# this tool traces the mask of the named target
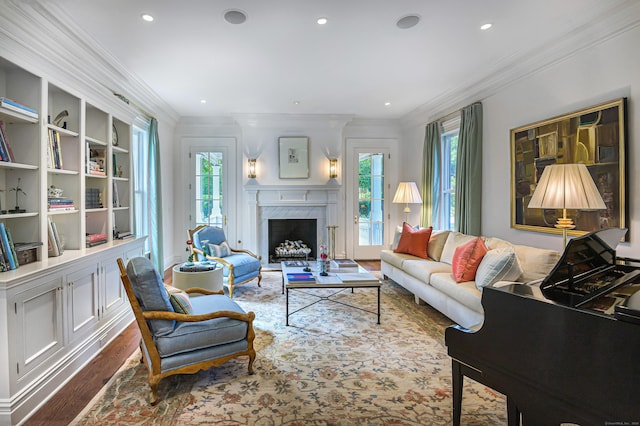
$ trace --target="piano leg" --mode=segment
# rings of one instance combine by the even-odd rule
[[[508,426],[520,426],[521,414],[518,408],[513,399],[507,396],[507,408],[508,422]]]
[[[461,367],[461,364],[454,359],[452,359],[452,376],[453,398],[453,426],[460,426],[461,422],[461,406],[462,402],[463,380],[463,375]]]

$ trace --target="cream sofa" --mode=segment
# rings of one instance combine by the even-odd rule
[[[433,231],[428,244],[428,260],[410,254],[396,253],[392,250],[381,250],[381,271],[384,277],[392,280],[414,294],[416,302],[424,301],[463,327],[474,328],[482,323],[484,314],[481,303],[482,287],[488,285],[501,285],[506,280],[512,282],[529,282],[545,277],[559,260],[560,252],[515,244],[496,238],[482,238],[488,250],[479,266],[475,281],[457,283],[452,274],[452,261],[456,248],[477,237],[450,231]]]

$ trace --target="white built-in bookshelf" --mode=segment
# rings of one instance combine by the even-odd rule
[[[142,254],[143,239],[119,239],[115,231],[124,234],[133,232],[131,153],[132,116],[122,117],[108,107],[109,102],[88,99],[74,90],[0,57],[0,135],[0,314],[0,335],[5,336],[0,349],[0,400],[8,402],[0,412],[0,424],[19,424],[85,363],[99,352],[104,343],[118,334],[131,322],[132,317],[120,279],[116,258],[128,259]],[[5,268],[6,258],[3,240],[5,233],[15,243],[31,243],[30,258],[17,256],[16,269]],[[88,236],[99,243],[87,247]],[[53,242],[59,250],[48,249]]]

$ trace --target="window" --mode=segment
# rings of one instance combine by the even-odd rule
[[[439,229],[455,230],[455,200],[456,178],[457,154],[460,118],[456,117],[443,123],[442,139],[441,198],[439,217],[440,224]]]
[[[148,161],[149,157],[148,146],[148,142],[149,136],[148,131],[148,127],[142,128],[134,125],[133,129],[132,150],[133,171],[134,201],[134,231],[136,238],[151,235],[149,215],[149,203],[148,205],[150,181],[149,180],[149,170]],[[150,252],[149,239],[147,238],[145,242],[145,254]]]

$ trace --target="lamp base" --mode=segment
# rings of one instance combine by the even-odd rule
[[[566,249],[567,243],[567,230],[569,229],[573,229],[576,227],[573,223],[572,219],[564,217],[557,219],[557,223],[554,226],[557,228],[562,229],[563,235],[563,251],[565,247]]]

